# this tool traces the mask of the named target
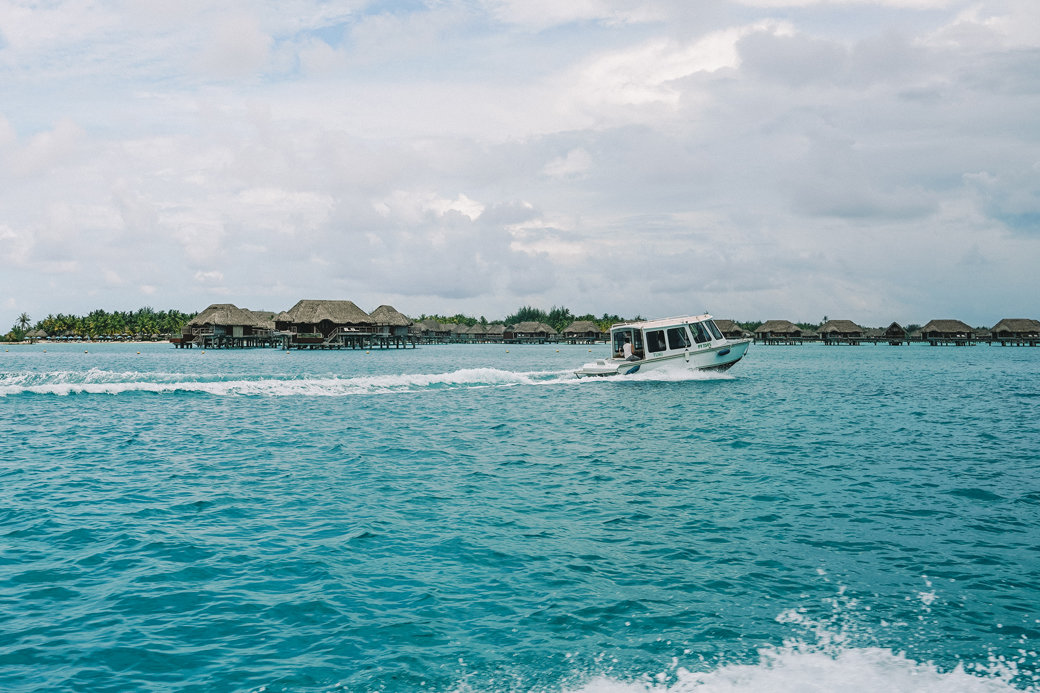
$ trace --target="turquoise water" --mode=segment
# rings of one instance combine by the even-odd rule
[[[0,691],[588,691],[1040,691],[1040,348],[756,346],[730,373],[694,376],[665,373],[577,381],[569,371],[605,349],[567,346],[431,346],[414,350],[336,353],[179,351],[167,345],[31,346],[0,349]]]

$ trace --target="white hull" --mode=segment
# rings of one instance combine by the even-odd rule
[[[662,368],[685,368],[693,370],[726,370],[738,362],[746,353],[751,340],[725,340],[725,341],[688,348],[681,351],[667,351],[660,354],[636,360],[627,360],[620,358],[600,359],[586,364],[574,372],[578,377],[627,375]]]

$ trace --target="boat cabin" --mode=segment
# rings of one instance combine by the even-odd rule
[[[611,339],[614,358],[630,360],[644,359],[662,355],[665,351],[681,351],[707,346],[713,340],[725,340],[722,332],[708,315],[697,318],[664,319],[645,323],[616,325],[611,328]]]

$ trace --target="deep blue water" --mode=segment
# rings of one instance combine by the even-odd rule
[[[166,345],[31,346],[0,349],[0,679],[1,691],[474,691],[1040,691],[1040,348],[753,346],[747,358],[727,374],[575,380],[569,371],[606,348],[566,346],[437,346],[376,352],[180,351]]]

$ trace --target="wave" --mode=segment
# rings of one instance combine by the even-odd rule
[[[575,378],[570,371],[547,371],[515,372],[489,368],[462,369],[450,372],[430,374],[400,374],[353,377],[299,377],[288,375],[231,377],[215,375],[194,375],[167,373],[115,372],[93,368],[86,372],[62,371],[35,373],[0,373],[0,396],[24,394],[65,395],[82,394],[167,393],[199,393],[223,396],[341,396],[412,392],[420,390],[554,384],[566,382]]]
[[[724,665],[707,672],[695,672],[673,665],[668,670],[645,676],[636,681],[625,682],[605,677],[597,677],[574,689],[572,693],[791,693],[797,692],[890,693],[1019,693],[1035,691],[1035,687],[1017,688],[1011,682],[1011,673],[999,671],[970,673],[960,666],[950,671],[942,671],[930,662],[917,662],[887,648],[826,648],[789,643],[783,647],[761,649],[758,663]]]

